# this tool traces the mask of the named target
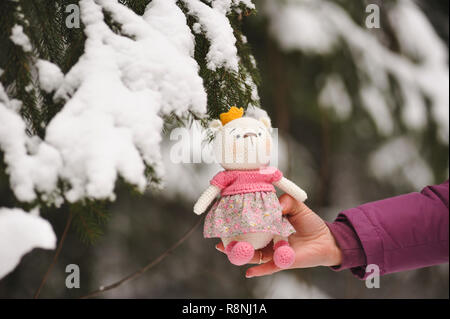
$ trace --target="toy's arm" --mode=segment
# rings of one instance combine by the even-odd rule
[[[288,179],[284,177],[282,177],[279,181],[275,182],[274,181],[274,185],[293,197],[298,201],[300,202],[304,202],[307,198],[307,196],[306,192],[299,187],[294,183]]]
[[[205,211],[211,203],[216,197],[220,192],[220,188],[214,185],[210,185],[203,193],[200,197],[195,204],[193,209],[195,214],[200,215],[205,212]]]

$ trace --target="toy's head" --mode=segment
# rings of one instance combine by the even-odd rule
[[[221,166],[228,170],[250,170],[262,168],[269,164],[272,145],[271,130],[271,123],[269,117],[260,118],[259,120],[248,117],[242,117],[243,113],[243,108],[231,107],[229,111],[220,115],[220,120],[215,120],[210,123],[210,128],[216,131],[214,142],[214,152],[216,159]]]

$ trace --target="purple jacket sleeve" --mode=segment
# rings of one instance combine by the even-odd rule
[[[359,278],[364,279],[370,274],[365,272],[365,267],[370,264],[378,265],[381,275],[410,269],[429,266],[449,262],[449,184],[448,179],[445,183],[438,185],[425,187],[420,193],[412,193],[369,203],[341,212],[333,223],[327,223],[343,253],[343,260],[341,265],[331,268],[335,270],[349,269]]]

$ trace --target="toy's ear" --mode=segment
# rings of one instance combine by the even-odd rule
[[[222,128],[223,126],[221,121],[216,119],[212,121],[211,121],[209,125],[209,128],[213,130],[218,130]]]
[[[269,131],[270,133],[272,130],[271,121],[269,117],[263,117],[259,119],[266,127]]]

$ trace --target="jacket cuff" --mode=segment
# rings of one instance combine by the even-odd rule
[[[349,237],[341,237],[341,244],[344,248],[344,256],[349,254],[348,260],[351,260],[347,263],[343,263],[344,267],[348,265],[352,273],[357,277],[365,280],[370,273],[366,273],[366,265],[374,264],[378,266],[380,270],[380,275],[385,273],[384,266],[383,242],[376,227],[375,227],[370,219],[363,210],[357,207],[341,212],[334,223],[344,223],[354,232],[350,232],[347,227],[346,233]],[[360,253],[364,254],[364,261],[361,255],[352,258],[346,248],[354,248],[356,238],[359,245],[357,250]],[[353,238],[353,242],[347,238]],[[339,266],[336,270],[340,270]],[[354,265],[359,263],[361,265]]]
[[[366,258],[363,247],[355,231],[347,219],[342,214],[332,223],[325,222],[333,235],[335,239],[337,244],[341,250],[342,254],[342,263],[339,265],[330,267],[332,270],[337,271],[353,268],[363,267],[366,263]]]

